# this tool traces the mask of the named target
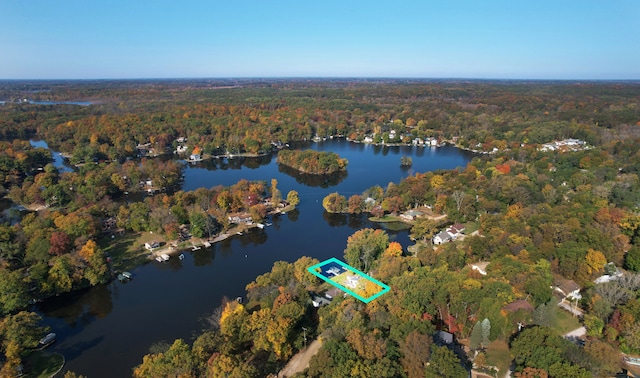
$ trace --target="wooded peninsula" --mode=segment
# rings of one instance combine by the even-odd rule
[[[147,231],[178,244],[190,237],[208,240],[305,200],[292,190],[283,198],[275,179],[268,183],[243,180],[231,186],[181,191],[182,159],[225,155],[278,153],[278,162],[310,174],[325,174],[346,169],[347,161],[336,155],[285,148],[316,138],[344,138],[354,143],[409,145],[428,149],[445,143],[477,153],[465,168],[415,173],[404,180],[346,196],[336,192],[324,198],[323,207],[330,213],[367,213],[378,221],[399,220],[409,225],[415,245],[406,250],[383,230],[366,228],[353,233],[336,256],[390,286],[392,291],[367,304],[336,292],[306,269],[320,261],[304,256],[294,262],[279,262],[247,286],[246,302],[227,301],[211,315],[210,327],[192,340],[181,340],[151,351],[132,372],[135,377],[271,377],[311,341],[318,339],[322,346],[296,377],[464,377],[471,369],[493,376],[504,376],[514,362],[513,377],[607,377],[633,365],[640,355],[640,86],[638,82],[574,82],[378,80],[244,80],[98,81],[0,81],[0,195],[29,211],[8,210],[0,216],[0,376],[15,376],[47,331],[30,305],[55,295],[107,282],[118,272],[142,262],[141,251],[118,247],[111,237],[135,236]],[[30,145],[29,138],[40,138],[65,155],[72,168],[65,172],[53,165],[51,151]],[[585,332],[574,338],[569,332],[584,326]]]

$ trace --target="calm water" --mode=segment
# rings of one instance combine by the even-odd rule
[[[59,172],[70,172],[74,170],[71,166],[67,165],[65,160],[61,153],[56,151],[51,150],[54,162],[53,161],[53,165],[57,168]],[[39,148],[44,148],[49,149],[48,144],[42,140],[33,139],[29,140],[30,144],[34,147]]]
[[[400,157],[405,155],[413,157],[413,171],[419,172],[437,169],[449,169],[465,165],[472,158],[471,154],[449,147],[436,148],[380,147],[350,143],[343,140],[334,140],[310,145],[310,148],[335,152],[349,160],[348,174],[326,180],[296,176],[279,170],[274,157],[247,159],[213,160],[185,167],[184,190],[221,185],[232,185],[242,178],[268,181],[275,177],[284,197],[291,188],[300,192],[301,202],[297,210],[271,218],[272,226],[240,236],[235,236],[208,249],[186,253],[185,260],[172,259],[166,263],[153,262],[133,270],[134,280],[124,284],[117,281],[81,292],[52,299],[38,306],[47,323],[58,336],[58,341],[49,348],[62,354],[67,358],[65,368],[90,377],[126,377],[148,352],[151,344],[181,338],[190,341],[205,325],[203,319],[219,306],[223,296],[234,298],[245,294],[245,286],[257,276],[270,270],[275,261],[282,260],[292,262],[304,254],[321,260],[333,257],[342,258],[348,236],[364,227],[381,227],[368,221],[365,216],[330,215],[324,212],[321,203],[325,195],[336,191],[348,195],[361,192],[374,185],[386,186],[391,181],[396,182],[414,172],[400,168]],[[405,248],[410,244],[406,231],[389,231],[391,238],[400,242]]]

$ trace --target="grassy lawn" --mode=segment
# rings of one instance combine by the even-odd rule
[[[355,289],[347,285],[347,277],[356,274],[350,271],[346,271],[339,275],[331,278],[331,280],[351,290],[357,294],[364,298],[368,298],[374,295],[383,290],[384,289],[380,285],[376,284],[372,281],[368,280],[365,277],[358,275],[360,278]],[[372,287],[370,284],[370,291],[368,294],[366,289],[367,285],[367,281],[374,285]],[[373,287],[377,288],[377,290],[373,291]]]
[[[65,361],[63,355],[56,353],[49,353],[42,351],[33,351],[26,359],[25,364],[28,371],[26,376],[36,378],[53,377],[63,366]]]
[[[397,217],[389,215],[386,215],[382,217],[370,217],[368,218],[370,221],[383,223],[386,222],[402,222],[402,219],[399,217]]]
[[[498,376],[503,376],[508,369],[511,362],[511,358],[507,342],[504,340],[497,339],[489,344],[486,350],[487,364],[489,365],[496,366],[499,370]]]
[[[559,308],[556,312],[556,324],[557,324],[556,328],[560,334],[564,334],[580,327],[581,325],[577,317],[573,316],[568,312]]]
[[[472,222],[474,221],[465,223],[465,229],[464,233],[467,235],[469,235],[473,232],[477,231],[479,228],[479,223],[477,222]]]
[[[98,244],[112,259],[115,270],[130,270],[137,266],[147,262],[148,251],[144,248],[144,244],[153,240],[164,241],[159,235],[143,232],[141,233],[128,233],[124,235],[113,238],[107,237],[99,239]]]

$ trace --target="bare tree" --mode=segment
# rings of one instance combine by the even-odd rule
[[[466,198],[466,193],[458,190],[453,192],[451,196],[454,200],[456,204],[457,210],[459,212]]]

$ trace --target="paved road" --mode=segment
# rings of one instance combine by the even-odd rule
[[[580,338],[586,335],[587,332],[585,327],[584,326],[576,329],[565,334],[564,335],[565,338],[570,338],[575,339]]]
[[[296,354],[278,374],[277,377],[280,378],[286,378],[303,371],[309,366],[310,359],[316,354],[321,346],[321,343],[319,339],[316,339],[305,349]]]

